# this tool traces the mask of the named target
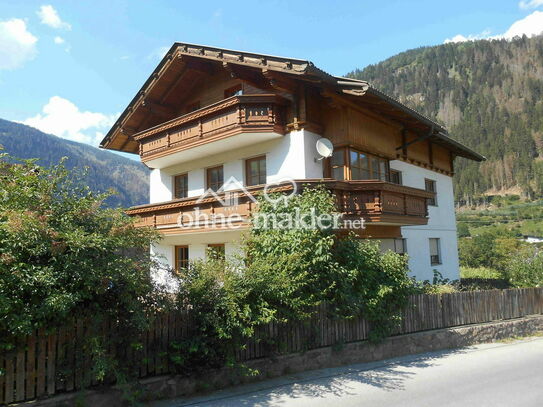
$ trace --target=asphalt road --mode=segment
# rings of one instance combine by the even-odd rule
[[[282,406],[294,407],[303,406],[319,407],[368,406],[374,407],[395,406],[409,407],[440,406],[493,406],[543,406],[543,337],[536,337],[508,343],[485,344],[462,349],[423,354],[368,364],[351,365],[346,367],[308,372],[226,390],[197,398],[168,401],[152,404],[156,407],[207,406],[257,406],[261,407]]]

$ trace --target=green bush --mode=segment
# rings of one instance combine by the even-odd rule
[[[407,275],[407,258],[391,252],[381,254],[378,243],[357,239],[352,235],[337,234],[327,223],[323,228],[306,228],[291,227],[284,229],[263,226],[257,227],[255,221],[242,245],[243,254],[239,259],[221,260],[212,259],[195,263],[180,275],[179,305],[190,307],[193,317],[194,336],[188,340],[173,344],[174,351],[173,358],[183,372],[190,372],[197,366],[201,368],[233,363],[235,352],[254,332],[256,326],[273,321],[283,323],[307,319],[315,310],[315,306],[325,302],[329,304],[332,316],[346,318],[362,315],[371,322],[371,339],[378,340],[386,336],[399,320],[401,312],[414,288],[413,282]],[[302,217],[311,214],[333,215],[335,208],[333,196],[323,188],[308,189],[286,201],[275,204],[261,200],[258,213],[276,215],[299,213]]]
[[[460,264],[462,267],[475,268],[483,267],[503,271],[508,263],[512,253],[516,253],[521,248],[523,244],[515,235],[513,231],[500,227],[496,227],[481,230],[477,234],[473,233],[471,237],[459,238],[459,250]]]
[[[102,203],[110,194],[96,195],[81,183],[81,173],[66,170],[62,164],[47,169],[36,166],[33,160],[19,161],[2,153],[0,160],[0,336],[4,348],[12,348],[15,337],[29,334],[40,328],[52,328],[70,323],[76,318],[85,318],[97,325],[106,318],[116,320],[123,335],[114,340],[129,342],[148,326],[149,318],[155,310],[163,306],[165,294],[151,282],[149,271],[152,262],[148,255],[148,244],[157,237],[153,231],[134,227],[132,220],[116,209],[103,209]],[[96,348],[103,340],[92,340]],[[130,251],[131,256],[122,255]]]
[[[490,268],[484,267],[478,267],[474,268],[468,267],[460,267],[460,275],[462,279],[498,279],[502,278],[502,273],[496,270]]]
[[[543,251],[536,247],[528,246],[513,256],[505,271],[505,276],[514,287],[543,287]]]

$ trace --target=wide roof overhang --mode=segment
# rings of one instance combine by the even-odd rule
[[[340,98],[344,101],[379,114],[420,135],[419,140],[428,139],[452,151],[455,155],[478,161],[485,160],[483,156],[454,140],[443,126],[424,116],[371,86],[368,82],[344,77],[335,77],[316,67],[311,61],[184,43],[174,43],[158,65],[131,101],[101,142],[99,147],[132,153],[138,153],[140,144],[132,137],[139,132],[157,123],[149,122],[149,118],[173,115],[169,105],[181,95],[190,93],[193,88],[198,86],[206,75],[211,75],[221,69],[229,71],[232,76],[237,76],[265,88],[295,89],[299,83],[306,82],[321,89],[321,94]]]

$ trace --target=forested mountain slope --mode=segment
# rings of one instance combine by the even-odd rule
[[[18,158],[39,158],[39,164],[45,166],[57,163],[64,156],[68,157],[66,164],[67,168],[81,167],[88,167],[88,173],[86,181],[93,190],[102,192],[112,188],[119,193],[108,200],[107,205],[126,207],[149,202],[149,171],[140,163],[107,151],[100,150],[91,146],[66,140],[52,135],[46,134],[34,128],[21,124],[0,119],[0,145],[11,155]]]
[[[512,40],[483,40],[471,42],[453,43],[415,49],[401,53],[375,65],[351,72],[348,76],[369,81],[372,85],[413,108],[447,126],[453,137],[487,157],[488,161],[480,164],[461,159],[456,160],[456,198],[463,201],[487,193],[519,192],[530,197],[543,196],[543,36],[529,38],[525,37]]]

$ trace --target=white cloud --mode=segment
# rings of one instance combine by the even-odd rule
[[[543,33],[543,12],[539,11],[535,11],[524,18],[514,22],[505,33],[491,36],[489,30],[487,30],[480,34],[473,34],[466,36],[459,34],[451,38],[445,40],[444,43],[459,42],[472,41],[482,39],[511,39],[517,36],[521,36],[525,35],[529,37]],[[539,1],[543,4],[543,0],[533,0],[532,3]]]
[[[75,104],[68,100],[58,96],[53,96],[37,115],[24,120],[23,123],[36,128],[44,132],[51,134],[70,140],[97,146],[103,137],[103,131],[107,131],[114,123],[117,115],[106,115],[102,113],[86,111],[81,111]]]
[[[25,62],[34,58],[37,52],[36,47],[37,38],[28,31],[24,20],[15,18],[5,21],[0,21],[0,69],[4,69],[9,70],[21,67]]]
[[[69,23],[62,21],[60,17],[57,12],[52,5],[42,5],[37,12],[37,14],[40,19],[41,23],[49,26],[56,29],[60,29],[71,30],[71,26]]]
[[[522,9],[529,9],[536,8],[543,5],[543,0],[531,0],[525,1],[527,0],[521,0],[519,3],[519,7]]]
[[[444,43],[455,43],[469,41],[474,41],[476,40],[488,38],[490,35],[490,30],[486,30],[479,34],[471,34],[467,36],[466,36],[459,34],[451,38],[444,41]]]
[[[54,39],[54,43],[59,45],[65,43],[65,42],[64,38],[60,37],[61,36],[56,36]]]
[[[529,37],[543,33],[543,12],[539,11],[535,11],[523,19],[517,21],[511,25],[511,27],[503,34],[495,37],[500,38],[510,39],[516,36],[526,35]]]

